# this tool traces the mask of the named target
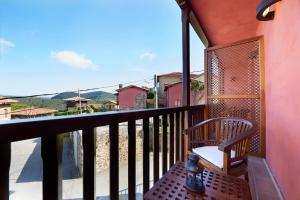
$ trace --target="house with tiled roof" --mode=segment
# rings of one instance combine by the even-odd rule
[[[146,108],[146,102],[148,89],[141,87],[133,85],[131,85],[124,87],[120,86],[119,89],[115,90],[117,91],[117,100],[119,107],[120,110],[137,109],[141,109]]]
[[[167,105],[167,94],[165,89],[167,85],[175,84],[181,82],[182,80],[182,73],[180,72],[170,72],[172,73],[160,74],[162,75],[157,75],[158,91],[158,97],[163,104]],[[193,79],[203,82],[204,82],[204,73],[196,74],[193,73],[190,75],[192,80]]]
[[[12,99],[11,99],[4,97],[0,96],[0,120],[10,120],[11,118],[11,104],[17,103],[19,101]]]
[[[103,108],[105,108],[107,110],[111,111],[115,111],[117,108],[117,101],[115,100],[108,100],[103,103]]]
[[[80,110],[80,109],[84,110],[88,109],[87,108],[88,101],[90,101],[90,99],[87,99],[82,97],[77,96],[75,97],[64,99],[65,103],[66,101],[66,106],[68,110],[71,109],[75,109]]]

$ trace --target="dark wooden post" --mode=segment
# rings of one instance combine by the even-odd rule
[[[83,199],[86,200],[95,200],[96,198],[96,183],[95,185],[96,175],[96,133],[95,128],[85,128],[87,129],[83,129],[82,137],[83,149]]]
[[[150,146],[149,141],[149,118],[144,118],[143,121],[143,194],[145,194],[149,189],[150,169],[150,165],[149,146]]]
[[[119,125],[116,123],[110,125],[109,133],[110,141],[110,199],[113,200],[118,200],[119,198]]]
[[[162,119],[163,125],[162,142],[162,172],[164,175],[167,171],[168,165],[167,167],[168,161],[167,163],[168,159],[168,154],[167,156],[168,151],[167,142],[168,138],[167,133],[168,135],[167,129],[168,123],[167,119],[167,115],[163,115]]]
[[[183,94],[182,92],[183,98],[183,106],[190,106],[190,33],[189,29],[190,23],[189,24],[190,16],[189,18],[190,13],[190,9],[185,1],[183,1],[181,5],[180,4],[182,11],[182,37],[183,65],[183,78],[182,76],[183,84]]]
[[[189,29],[190,23],[190,9],[188,6],[186,1],[182,1],[180,5],[180,6],[182,10],[182,40],[183,60],[183,75],[182,80],[183,84],[183,94],[182,92],[183,98],[182,96],[183,102],[183,106],[191,107],[190,106],[190,33]],[[186,112],[182,112],[183,122],[182,126],[182,130],[183,130],[188,127],[188,126],[187,122],[190,121],[185,118],[185,117],[189,117],[188,110]],[[182,155],[181,160],[185,160],[183,141],[183,136],[182,138]]]
[[[46,136],[42,137],[42,147],[41,145],[43,164],[43,200],[62,200],[62,179],[63,181],[62,174],[62,147],[63,135],[56,135],[54,134],[50,136]]]
[[[170,124],[170,130],[169,145],[170,152],[169,155],[169,168],[171,168],[173,166],[174,162],[174,156],[175,158],[174,153],[174,113],[171,113],[169,118]]]
[[[155,116],[153,117],[154,125],[154,129],[153,136],[154,134],[153,145],[154,148],[153,153],[153,173],[154,183],[156,183],[159,179],[159,149],[160,145],[159,136],[159,116]]]
[[[130,120],[128,123],[128,167],[128,199],[133,200],[137,199],[136,198],[136,124],[135,120]]]
[[[11,145],[10,143],[8,144],[1,144],[0,147],[0,161],[1,159],[0,166],[0,199],[3,200],[9,200],[9,173],[11,157]]]

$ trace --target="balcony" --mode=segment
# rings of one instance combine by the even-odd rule
[[[299,36],[300,32],[299,15],[299,2],[295,0],[282,1],[269,7],[275,14],[274,19],[267,21],[257,21],[254,11],[261,1],[257,0],[253,1],[248,0],[242,1],[232,0],[224,1],[176,0],[182,11],[182,37],[183,65],[182,69],[183,107],[155,109],[75,116],[24,120],[0,123],[0,199],[9,200],[9,173],[11,154],[11,142],[19,141],[38,137],[42,137],[43,179],[43,199],[53,200],[62,198],[61,134],[66,132],[82,130],[84,151],[83,166],[83,199],[96,199],[96,186],[95,181],[95,127],[109,126],[110,158],[109,195],[111,199],[119,199],[119,182],[122,177],[119,176],[119,149],[118,131],[119,123],[128,122],[128,191],[123,192],[129,200],[137,198],[136,181],[136,120],[142,120],[143,132],[143,194],[150,190],[150,169],[152,169],[154,183],[159,182],[160,174],[165,174],[177,161],[186,159],[183,146],[182,130],[208,118],[234,116],[251,119],[259,123],[259,130],[253,139],[250,148],[252,155],[265,158],[269,168],[250,173],[254,176],[261,175],[262,171],[273,172],[272,183],[278,183],[277,193],[281,192],[286,199],[300,199],[300,180],[299,171],[300,161],[298,153],[299,141],[299,131],[300,93],[298,88],[300,59],[299,58],[300,44]],[[206,104],[202,106],[190,106],[190,41],[189,34],[191,24],[207,48],[205,52],[205,80]],[[149,143],[151,134],[153,134],[153,166],[150,165],[150,148]],[[162,156],[162,163],[159,162],[160,152]],[[153,133],[149,128],[153,122]],[[162,132],[162,137],[160,141],[160,128]],[[265,189],[265,184],[260,189]],[[252,195],[253,200],[257,197]]]
[[[128,199],[134,199],[142,195],[137,193],[136,188],[142,188],[143,193],[148,192],[150,185],[150,169],[153,169],[153,181],[157,182],[160,177],[160,173],[165,173],[175,162],[184,158],[181,134],[187,122],[191,125],[204,119],[204,106],[195,106],[191,107],[184,107],[155,109],[97,114],[93,114],[78,116],[61,117],[14,121],[0,124],[1,134],[1,149],[0,153],[1,161],[1,199],[9,199],[9,173],[11,149],[11,142],[41,137],[41,151],[43,162],[43,199],[62,199],[62,133],[82,130],[83,156],[83,199],[96,199],[96,187],[102,187],[95,184],[96,174],[95,170],[96,166],[95,160],[96,138],[95,128],[102,126],[109,126],[110,160],[109,169],[110,177],[109,186],[111,199],[117,199],[122,197]],[[119,124],[124,122],[128,123],[128,190],[124,191],[120,191],[119,186],[119,134]],[[143,184],[137,187],[136,178],[136,120],[142,120],[143,134]],[[153,143],[153,166],[150,166],[150,136],[154,136]],[[153,132],[151,132],[149,123],[153,123]],[[162,162],[159,162],[160,153],[162,156]],[[160,128],[162,131],[162,137],[160,140]]]

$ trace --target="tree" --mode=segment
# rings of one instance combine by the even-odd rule
[[[191,88],[191,92],[193,105],[196,105],[204,95],[204,83],[200,81],[196,80],[191,80],[191,84],[190,86]]]

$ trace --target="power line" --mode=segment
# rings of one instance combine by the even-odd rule
[[[0,98],[0,100],[13,99],[30,98],[45,96],[51,96],[60,94],[66,92],[78,92],[78,90],[73,90],[75,91],[70,91],[58,92],[52,93],[36,94],[32,95],[20,96],[6,97]],[[119,86],[119,84],[114,84],[116,85],[111,85],[107,86],[99,87],[84,89],[80,89],[79,92],[85,92],[98,90],[103,89],[115,87]],[[125,85],[137,83],[138,84],[152,80],[154,79],[152,78],[150,79],[145,79],[134,81],[122,83],[121,84]]]

